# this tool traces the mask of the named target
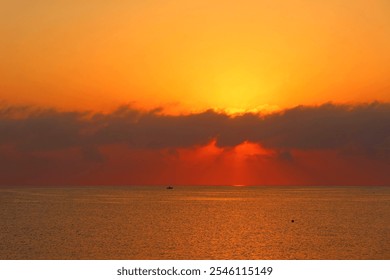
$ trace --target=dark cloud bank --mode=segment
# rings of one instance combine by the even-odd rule
[[[214,138],[219,147],[231,147],[246,141],[257,143],[272,149],[348,149],[352,148],[361,149],[372,152],[378,151],[384,153],[388,152],[390,147],[390,103],[372,103],[353,106],[326,104],[318,107],[301,106],[264,116],[252,113],[248,113],[236,116],[230,116],[210,110],[205,112],[195,114],[175,116],[163,115],[159,109],[146,112],[136,110],[129,107],[122,107],[110,114],[95,114],[91,115],[86,112],[60,112],[53,110],[40,110],[28,108],[7,107],[0,109],[0,145],[14,145],[23,152],[57,150],[76,147],[90,151],[91,148],[106,144],[126,143],[130,148],[160,149],[165,148],[184,148],[207,144]]]
[[[18,165],[18,157],[25,158],[33,157],[38,163],[28,161],[25,165],[43,164],[52,165],[44,156],[36,158],[37,153],[52,153],[75,149],[80,150],[82,155],[81,161],[102,162],[105,158],[100,149],[106,145],[121,144],[131,149],[159,150],[163,149],[190,148],[205,145],[215,139],[217,147],[230,148],[246,141],[262,144],[265,148],[277,151],[281,160],[293,160],[291,150],[309,151],[314,150],[337,150],[340,155],[348,157],[359,156],[367,157],[390,164],[390,103],[369,103],[371,104],[345,105],[326,104],[319,106],[300,106],[268,115],[264,115],[249,113],[233,116],[211,110],[194,114],[174,116],[164,114],[158,109],[146,112],[124,106],[109,114],[81,112],[60,112],[55,110],[24,107],[9,107],[3,106],[0,110],[0,169],[0,173],[8,172],[10,160]],[[11,156],[9,150],[13,151]]]

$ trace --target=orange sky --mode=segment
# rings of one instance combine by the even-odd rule
[[[165,107],[167,112],[185,112],[216,108],[232,112],[250,110],[273,110],[303,104],[318,104],[330,101],[336,102],[389,101],[390,45],[390,3],[385,0],[327,0],[320,1],[300,0],[290,1],[252,0],[234,1],[230,0],[166,1],[98,1],[1,0],[0,13],[0,60],[0,100],[16,104],[31,104],[68,109],[108,110],[124,103],[131,103],[140,108]]]
[[[388,185],[390,180],[387,170],[390,162],[390,119],[390,2],[386,0],[293,0],[289,1],[273,0],[163,0],[108,1],[104,0],[0,0],[0,175],[4,184],[268,184],[299,185],[341,184]],[[260,117],[259,112],[269,113]]]

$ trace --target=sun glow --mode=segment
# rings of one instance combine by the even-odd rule
[[[226,70],[220,69],[220,73],[216,74],[214,86],[215,97],[214,95],[215,103],[219,106],[227,108],[248,108],[260,94],[261,88],[260,82],[248,71],[232,69],[233,70]]]

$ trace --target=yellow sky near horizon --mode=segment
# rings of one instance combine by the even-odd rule
[[[349,102],[390,101],[388,72],[390,74],[390,2],[383,0],[365,1],[361,0],[293,1],[250,0],[236,1],[231,0],[165,1],[95,1],[0,0],[0,101],[12,104],[29,104],[69,109],[105,110],[130,102],[141,108],[164,106],[173,112],[201,110],[215,108],[231,111],[284,108],[304,104],[317,104],[331,101],[339,103]]]

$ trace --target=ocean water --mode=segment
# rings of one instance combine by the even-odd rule
[[[0,259],[190,259],[390,259],[390,187],[176,187],[173,191],[162,187],[100,187],[0,187]]]

